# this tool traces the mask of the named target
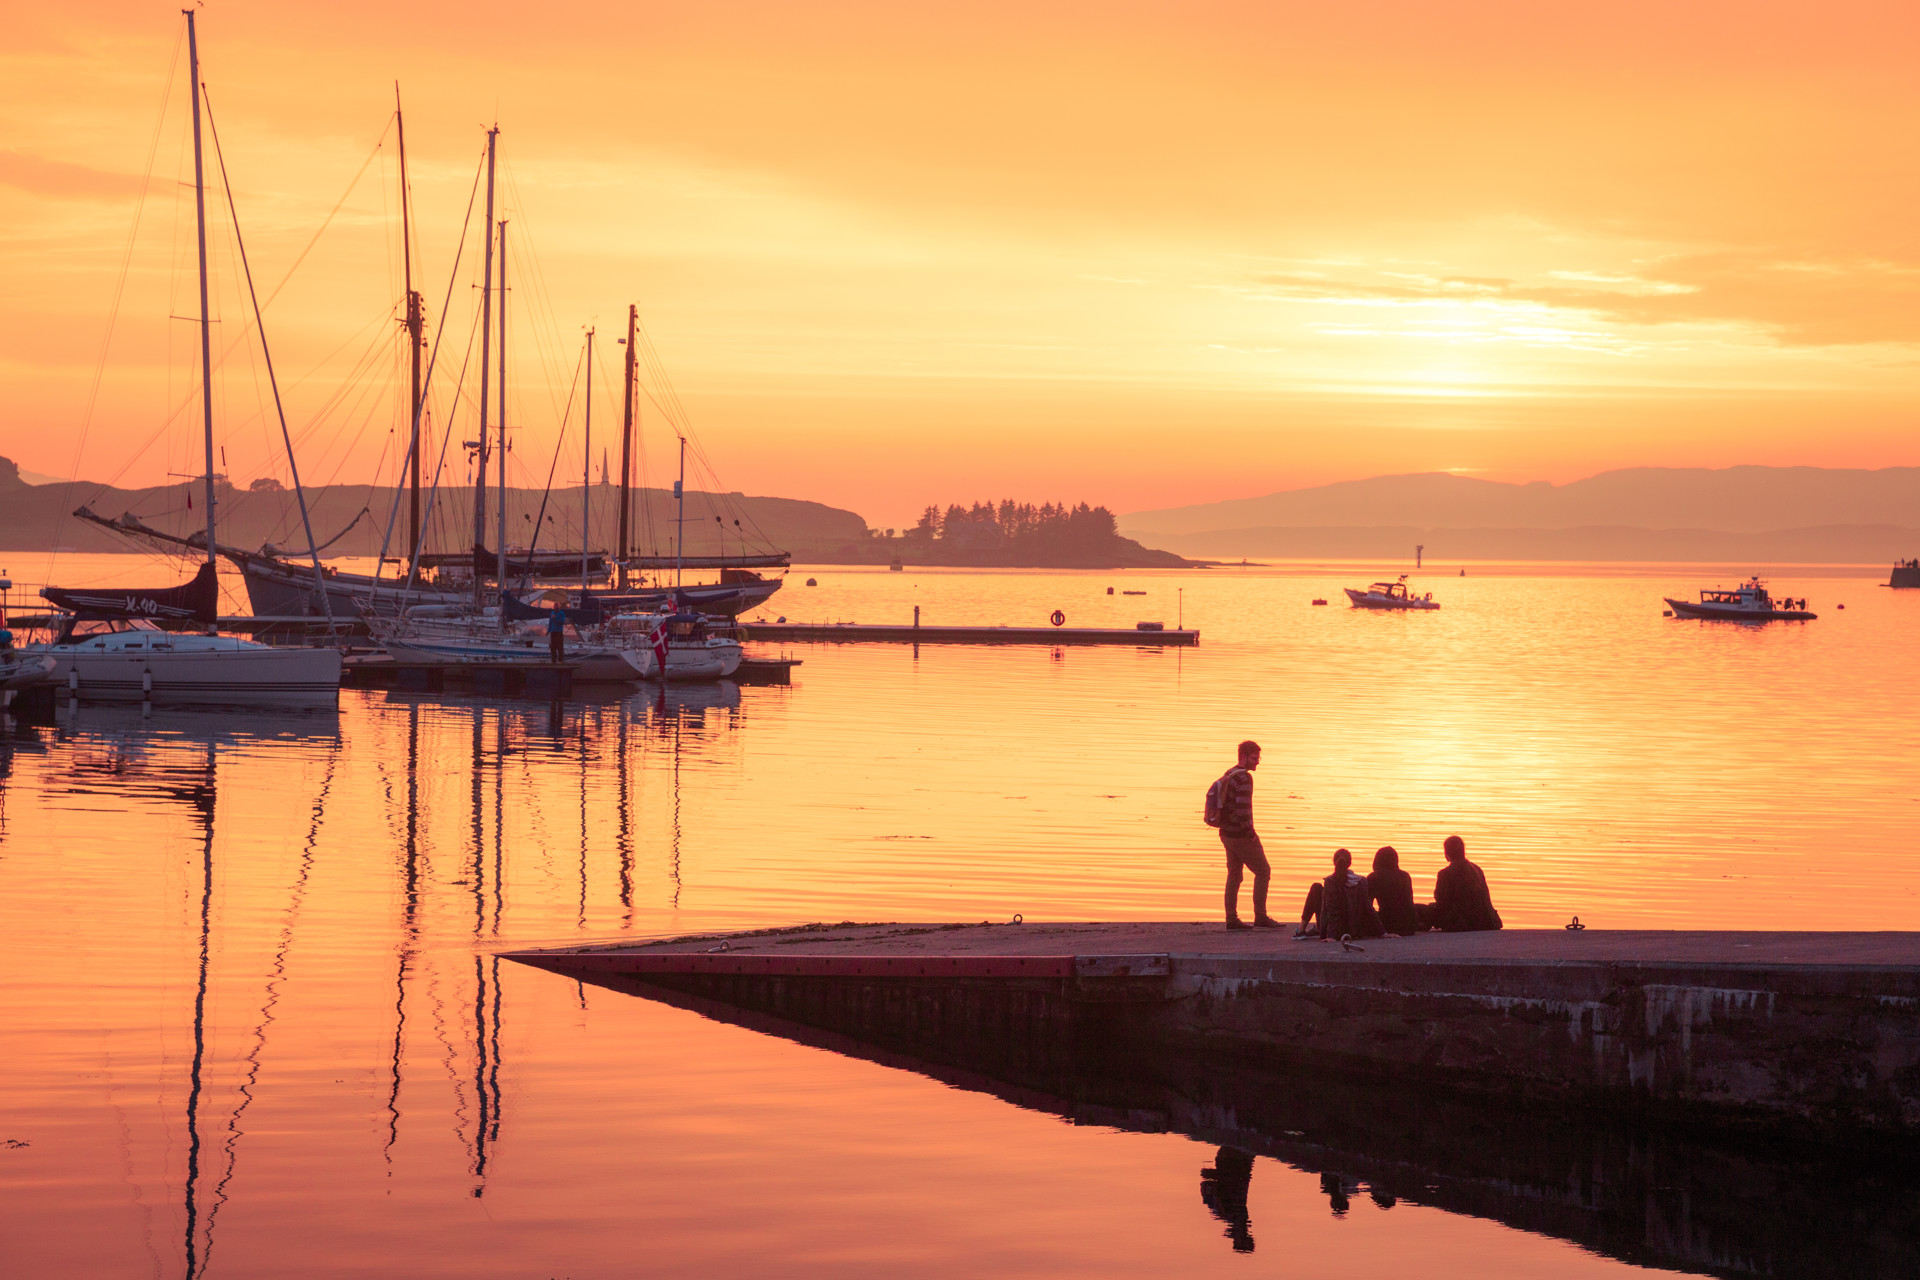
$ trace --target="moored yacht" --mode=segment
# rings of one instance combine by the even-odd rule
[[[1406,583],[1406,575],[1402,574],[1397,582],[1376,582],[1363,591],[1343,587],[1353,607],[1380,610],[1437,610],[1441,606],[1432,600],[1431,593],[1420,596],[1411,595]]]
[[[80,622],[68,614],[52,642],[23,647],[22,655],[52,660],[51,682],[87,699],[233,705],[331,705],[337,702],[343,659],[338,649],[277,647],[227,635],[163,630],[143,618]]]
[[[1686,618],[1753,622],[1777,620],[1814,620],[1818,615],[1806,610],[1806,601],[1789,599],[1775,601],[1756,575],[1734,589],[1717,588],[1701,590],[1698,603],[1665,598],[1675,616]]]

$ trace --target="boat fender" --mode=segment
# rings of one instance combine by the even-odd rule
[[[1015,913],[1009,923],[1012,925],[1020,925],[1024,923],[1023,913]]]
[[[1064,625],[1066,619],[1063,611],[1059,609],[1055,609],[1050,617],[1051,624],[1057,627]]]
[[[706,949],[706,953],[711,954],[729,952],[731,949],[729,942],[723,941],[720,945],[714,948]]]
[[[1567,931],[1581,931],[1587,927],[1582,923],[1577,915],[1572,918],[1571,922],[1563,927]]]
[[[1673,611],[1669,609],[1670,610],[1662,610],[1662,617],[1673,617]]]

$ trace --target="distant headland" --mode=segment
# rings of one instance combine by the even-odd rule
[[[790,552],[796,563],[1086,568],[1182,567],[1195,563],[1174,553],[1149,549],[1118,534],[1115,515],[1103,506],[1001,502],[927,509],[917,526],[903,531],[870,528],[858,513],[800,499],[688,492],[685,554],[704,557],[775,548]],[[199,479],[130,490],[90,481],[31,483],[12,460],[0,457],[0,552],[111,552],[135,549],[125,538],[68,516],[82,504],[110,520],[130,512],[150,526],[182,537],[203,528]],[[370,557],[401,554],[400,543],[383,537],[390,513],[404,509],[391,486],[323,485],[306,489],[315,532],[329,557]],[[254,550],[269,545],[297,554],[306,547],[295,493],[267,478],[241,489],[216,476],[222,543]],[[508,488],[506,505],[509,540],[523,545],[537,519],[542,523],[541,546],[579,548],[580,486],[550,491]],[[675,506],[670,491],[645,488],[634,493],[632,549],[639,554],[672,554]],[[445,488],[428,504],[428,551],[459,551],[471,545],[471,493]],[[615,546],[618,503],[612,486],[595,485],[588,545],[599,550]]]

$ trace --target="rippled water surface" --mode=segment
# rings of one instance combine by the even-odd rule
[[[1670,568],[1423,578],[1445,608],[1404,617],[1309,605],[1365,571],[1087,574],[798,570],[766,612],[807,620],[1040,623],[1057,607],[1073,626],[1183,620],[1203,633],[1198,649],[803,645],[792,686],[687,688],[548,703],[347,690],[336,713],[297,715],[62,705],[52,725],[0,720],[0,1268],[10,1275],[1142,1275],[1290,1272],[1344,1250],[1375,1265],[1446,1276],[1598,1273],[1628,1264],[1494,1219],[1403,1200],[1388,1206],[1275,1158],[1256,1161],[1248,1196],[1252,1253],[1236,1251],[1200,1191],[1215,1150],[1180,1135],[1061,1120],[982,1092],[573,983],[494,958],[508,946],[813,920],[1216,918],[1221,858],[1199,800],[1242,736],[1265,743],[1256,808],[1286,912],[1335,846],[1397,845],[1424,893],[1446,834],[1464,835],[1510,925],[1919,928],[1920,686],[1912,674],[1920,596],[1844,575],[1776,580],[1776,594],[1806,595],[1820,620],[1752,628],[1663,619],[1660,601],[1732,575]],[[74,583],[153,578],[152,562],[72,557],[62,567]]]

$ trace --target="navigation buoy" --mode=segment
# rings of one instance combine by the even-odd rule
[[[1066,619],[1063,611],[1056,609],[1051,615],[1050,620],[1052,624],[1057,627],[1064,625]]]
[[[808,587],[813,587],[817,586],[817,581],[813,578],[808,578],[804,584]]]

